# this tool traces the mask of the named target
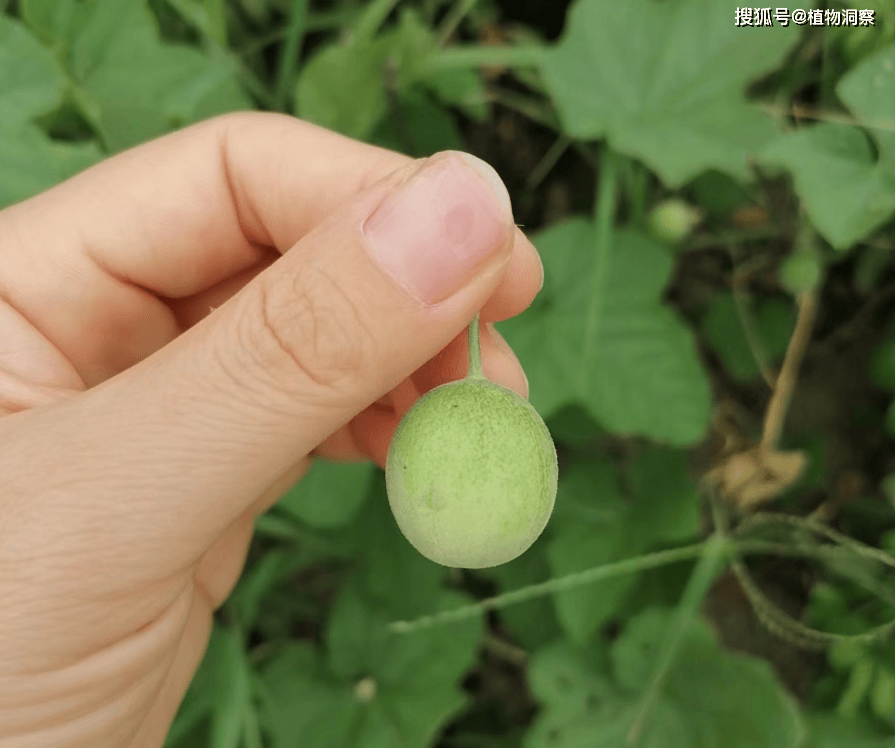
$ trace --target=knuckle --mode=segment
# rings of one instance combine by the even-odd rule
[[[309,267],[291,277],[279,275],[259,278],[260,303],[251,335],[252,348],[259,352],[261,369],[273,378],[278,387],[294,394],[312,390],[318,395],[320,390],[336,392],[347,391],[362,377],[365,362],[369,360],[372,340],[360,309],[344,291],[337,281],[320,268]]]

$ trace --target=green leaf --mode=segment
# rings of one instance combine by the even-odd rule
[[[895,744],[895,738],[874,735],[866,728],[852,720],[828,714],[813,714],[808,716],[808,722],[810,729],[809,738],[803,748],[893,748]]]
[[[388,618],[363,598],[354,583],[345,587],[336,602],[326,631],[327,657],[322,659],[310,647],[293,645],[264,671],[265,721],[274,737],[274,748],[332,748],[369,748],[398,745],[408,748],[427,748],[447,719],[462,707],[466,699],[456,684],[473,661],[481,632],[481,620],[468,620],[413,634],[390,634],[384,628]],[[445,593],[434,608],[438,610],[455,607],[469,600],[453,593]]]
[[[581,650],[568,642],[562,640],[535,653],[530,662],[528,676],[530,689],[541,708],[523,742],[524,748],[615,748],[625,747],[625,724],[619,717],[624,715],[625,701],[617,695],[615,687],[605,675],[589,667],[584,663]]]
[[[872,246],[866,245],[861,247],[857,255],[854,276],[854,285],[857,291],[863,296],[869,295],[880,281],[891,258],[892,250],[885,246]]]
[[[211,39],[217,44],[223,47],[227,44],[226,10],[224,0],[166,0],[186,20],[203,34]]]
[[[400,97],[389,116],[381,120],[369,140],[377,145],[417,157],[426,157],[443,150],[463,150],[464,146],[462,138],[450,113],[442,107],[433,102],[422,86],[414,86]]]
[[[681,447],[701,440],[707,428],[710,406],[710,385],[697,355],[693,334],[672,311],[664,306],[660,298],[672,272],[673,258],[667,249],[644,235],[628,229],[614,234],[611,260],[607,272],[605,297],[597,301],[600,309],[588,369],[582,370],[585,318],[592,299],[591,281],[595,241],[593,224],[580,218],[557,223],[533,238],[545,266],[545,287],[530,310],[498,326],[523,364],[529,378],[532,403],[545,418],[571,402],[580,401],[603,427],[618,434],[640,434]]]
[[[403,148],[428,155],[437,148],[452,144],[457,136],[446,112],[439,116],[433,113],[433,105],[414,87],[423,86],[444,102],[462,107],[472,116],[482,117],[485,95],[479,74],[470,70],[427,70],[423,65],[437,47],[435,36],[414,8],[404,8],[397,25],[372,38],[352,32],[344,41],[326,46],[304,66],[295,93],[296,115],[358,139],[368,139],[375,134],[391,147],[398,137],[393,123],[382,124],[391,96],[397,99],[396,117],[404,123],[406,137],[422,138],[423,142],[399,143]],[[433,126],[439,128],[427,138],[427,130]]]
[[[874,714],[880,719],[895,726],[895,671],[891,668],[881,664],[876,670],[874,682],[870,695],[870,703]]]
[[[545,83],[556,104],[566,132],[576,138],[606,138],[613,149],[642,160],[670,186],[679,186],[711,167],[739,178],[749,178],[748,158],[774,136],[774,126],[766,116],[746,102],[743,91],[749,82],[774,69],[799,36],[796,26],[753,29],[735,27],[735,0],[682,0],[678,2],[578,0],[569,10],[561,42],[550,50],[543,65]]]
[[[236,82],[234,62],[221,54],[208,57],[196,49],[182,45],[167,44],[160,41],[157,23],[144,0],[122,3],[117,0],[92,0],[84,7],[84,19],[72,42],[70,72],[78,85],[77,98],[84,112],[99,130],[109,150],[116,151],[162,134],[175,127],[223,112],[250,108],[251,104]]]
[[[0,14],[0,124],[9,131],[31,121],[37,116],[48,112],[60,105],[65,85],[65,78],[53,56],[22,24]]]
[[[324,47],[306,63],[301,72],[295,93],[296,113],[299,117],[358,139],[366,139],[386,112],[386,98],[383,80],[383,52],[381,44],[368,41],[350,41],[342,45]]]
[[[356,517],[351,529],[356,539],[360,583],[365,593],[394,618],[408,619],[429,613],[437,601],[448,572],[447,568],[433,562],[421,555],[401,533],[389,507],[384,480],[381,476],[374,484],[372,494]]]
[[[66,85],[65,75],[51,52],[38,41],[23,25],[4,16],[0,16],[0,207],[31,197],[96,162],[101,154],[95,143],[54,141],[32,122],[37,117],[57,109],[62,102]],[[27,7],[30,14],[39,14],[41,10],[32,3]]]
[[[370,463],[333,463],[318,459],[314,461],[308,473],[279,500],[278,506],[313,527],[335,527],[347,524],[351,521],[368,495],[372,479],[378,472]]]
[[[305,748],[329,748],[333,746],[350,746],[346,741],[357,715],[358,706],[348,685],[339,682],[327,673],[318,652],[310,642],[290,642],[261,673],[261,680],[264,686],[264,696],[261,707],[263,722],[271,736],[273,748],[292,748],[300,744]]]
[[[741,382],[747,382],[755,379],[761,374],[755,356],[749,345],[742,320],[733,295],[727,292],[718,294],[706,312],[701,324],[703,337],[719,356],[732,377]],[[774,298],[765,300],[753,306],[753,322],[756,336],[764,354],[771,365],[778,363],[782,358],[795,325],[795,313],[791,304],[781,299]]]
[[[557,410],[550,418],[547,424],[554,441],[561,442],[574,447],[583,447],[601,435],[606,433],[586,410],[577,404],[572,403]]]
[[[607,460],[592,460],[585,462],[575,462],[568,466],[559,485],[553,516],[551,520],[552,536],[545,551],[554,578],[633,556],[643,550],[643,541],[630,521],[630,506],[621,496],[616,468]],[[558,620],[572,641],[583,643],[604,623],[612,617],[624,598],[636,583],[637,577],[631,574],[555,593],[554,599]]]
[[[769,145],[760,156],[767,163],[784,165],[792,172],[797,192],[817,230],[837,249],[847,249],[889,220],[895,210],[895,43],[869,56],[845,75],[837,87],[837,95],[851,109],[859,123],[867,128],[877,151],[876,156],[866,134],[856,127],[834,124],[817,125],[784,137]]]
[[[0,122],[0,208],[30,197],[49,188],[100,160],[102,153],[94,142],[68,142],[51,140],[44,132],[34,125],[23,125],[9,129]]]
[[[176,717],[168,733],[165,746],[178,746],[194,732],[198,726],[206,722],[214,710],[218,695],[219,685],[222,681],[222,663],[226,655],[225,651],[227,644],[226,637],[220,624],[215,624],[212,629],[204,656],[192,680]]]
[[[880,160],[886,167],[890,174],[895,174],[895,44],[892,44],[865,59],[846,74],[838,84],[836,90],[839,97],[869,131],[878,148]]]
[[[518,643],[525,649],[530,650],[543,646],[559,637],[561,632],[557,619],[553,601],[547,596],[539,596],[533,599],[507,606],[499,610],[499,617]],[[545,547],[542,543],[543,535],[528,552],[505,564],[481,570],[478,573],[498,582],[502,593],[518,590],[531,585],[545,582],[551,578],[550,567],[545,556]]]
[[[890,172],[874,158],[867,136],[856,127],[827,123],[809,127],[781,138],[766,147],[760,156],[762,162],[784,165],[792,173],[796,190],[813,225],[836,249],[847,249],[890,218],[895,207],[895,171]]]
[[[429,675],[436,673],[453,684],[470,665],[481,633],[481,618],[476,617],[410,634],[390,633],[385,627],[391,615],[364,596],[361,586],[355,581],[345,586],[333,609],[327,630],[326,639],[331,672],[350,679],[359,675],[376,675],[381,682],[403,688],[424,674],[419,671],[419,661],[432,660],[425,666]],[[452,609],[471,601],[467,598],[451,591],[439,591],[429,612]],[[439,657],[431,656],[433,651],[440,651]]]
[[[653,607],[647,609],[629,621],[623,635],[615,642],[610,651],[610,658],[616,682],[622,689],[636,693],[642,691],[649,685],[660,650],[671,620],[666,609]],[[696,626],[691,638],[705,634],[705,628]]]
[[[248,711],[252,710],[248,665],[245,659],[244,641],[237,628],[227,627],[218,627],[217,632],[221,641],[220,652],[218,689],[213,709],[210,748],[239,748],[242,744],[241,736]]]
[[[691,184],[698,204],[712,215],[718,217],[727,217],[738,208],[750,202],[750,196],[746,189],[739,183],[727,175],[714,170],[710,170],[698,176]]]
[[[441,101],[447,104],[452,104],[462,109],[466,115],[475,120],[481,122],[487,119],[488,113],[487,100],[488,96],[478,71],[470,69],[452,69],[433,72],[426,76],[423,82]]]
[[[689,540],[698,534],[700,510],[700,494],[697,486],[690,474],[687,452],[655,447],[649,447],[633,458],[628,467],[628,481],[633,493],[633,505],[632,524],[643,537],[646,543],[674,543]]]
[[[20,0],[21,16],[31,32],[47,46],[52,47],[60,43],[65,37],[76,15],[76,0]]]
[[[630,744],[628,735],[641,710],[641,696],[645,684],[649,681],[661,636],[669,621],[670,611],[648,610],[632,620],[611,649],[614,677],[588,667],[578,650],[564,641],[536,653],[530,665],[530,682],[534,695],[543,707],[525,741],[525,748],[730,748],[800,748],[807,734],[795,703],[775,679],[767,662],[721,650],[705,624],[691,627],[664,684],[640,726],[639,739]]]
[[[636,556],[654,545],[684,541],[697,535],[700,505],[698,488],[690,477],[686,452],[659,447],[648,447],[633,457],[628,466],[626,483],[632,491],[628,501],[621,494],[618,472],[612,463],[604,459],[571,462],[564,471],[559,486],[546,554],[553,576],[557,577]],[[557,615],[561,625],[572,641],[583,645],[600,626],[616,616],[640,578],[640,574],[629,574],[557,593],[554,598]]]
[[[272,548],[248,566],[226,603],[228,610],[234,611],[237,618],[247,631],[257,624],[265,603],[273,603],[278,591],[276,588],[287,579],[293,578],[297,571],[307,566],[321,555],[304,546],[299,546],[299,550],[294,549]]]

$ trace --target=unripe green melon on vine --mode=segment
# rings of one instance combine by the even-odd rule
[[[390,445],[386,466],[386,486],[390,505],[401,532],[422,555],[444,566],[472,569],[490,567],[509,562],[527,550],[542,532],[553,510],[558,474],[556,449],[545,423],[528,401],[506,388],[472,374],[466,379],[439,386],[422,397],[400,422]]]

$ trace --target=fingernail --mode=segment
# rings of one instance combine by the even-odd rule
[[[486,163],[466,153],[447,152],[432,157],[401,186],[383,202],[365,222],[363,230],[370,253],[376,263],[399,284],[425,304],[434,304],[450,296],[466,284],[483,261],[506,244],[513,226],[509,196],[497,173]]]

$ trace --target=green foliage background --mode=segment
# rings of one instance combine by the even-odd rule
[[[767,640],[796,644],[798,629],[776,626],[766,595],[752,601],[769,625],[742,641],[724,641],[711,605],[742,545],[724,529],[740,515],[708,500],[700,482],[719,407],[732,395],[759,420],[768,395],[760,373],[781,363],[795,325],[797,296],[808,291],[835,307],[837,288],[885,317],[895,210],[895,2],[873,0],[874,27],[737,27],[733,0],[578,0],[553,7],[564,28],[555,40],[536,22],[511,22],[496,0],[23,0],[0,2],[0,206],[22,200],[124,148],[219,113],[253,108],[288,112],[366,141],[417,155],[465,148],[511,113],[548,146],[524,183],[511,185],[516,206],[542,202],[551,179],[573,191],[572,205],[526,227],[544,258],[545,287],[529,311],[499,326],[530,376],[531,398],[556,437],[562,469],[555,513],[544,535],[516,562],[474,574],[441,568],[420,557],[399,533],[387,507],[382,473],[369,465],[317,464],[263,519],[245,573],[216,623],[206,657],[168,737],[167,748],[381,748],[623,748],[811,748],[895,746],[895,650],[888,629],[860,638],[895,615],[885,554],[895,550],[895,404],[895,324],[873,334],[869,362],[852,371],[881,406],[857,419],[879,455],[855,501],[831,523],[863,545],[839,538],[838,556],[813,545],[810,555],[831,572],[788,587],[799,623],[835,633],[801,666],[801,689]],[[781,512],[804,517],[838,490],[826,456],[830,432],[795,429],[787,440],[809,456],[809,470],[777,500]],[[700,226],[656,226],[649,213],[670,196],[690,202]],[[759,258],[767,279],[743,289],[736,272]],[[786,537],[779,556],[804,547],[805,524]],[[391,624],[460,609],[461,613],[402,627]],[[519,597],[476,607],[475,600],[519,590]],[[695,276],[721,263],[720,277],[700,285]],[[743,222],[744,208],[765,211],[757,226]],[[760,430],[753,417],[742,438],[754,443]],[[812,109],[810,118],[791,116],[793,106]]]

